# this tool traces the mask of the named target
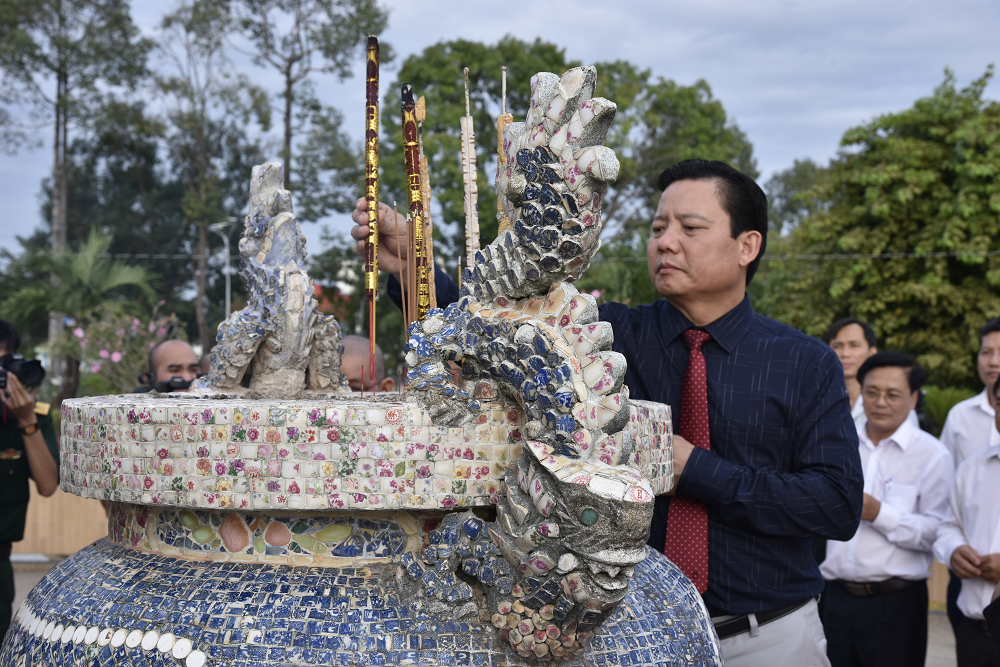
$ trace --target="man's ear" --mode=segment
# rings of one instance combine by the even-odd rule
[[[878,349],[877,346],[871,346],[869,349],[869,354],[868,356],[870,357],[878,353]]]
[[[379,391],[384,392],[392,392],[395,388],[395,380],[389,377],[385,377],[379,384]]]
[[[917,391],[912,392],[911,397],[912,402],[910,410],[915,410],[919,399],[919,390],[915,390]]]
[[[739,265],[742,267],[748,267],[758,256],[761,249],[763,238],[760,232],[753,230],[742,232],[737,238],[740,245],[740,260]]]

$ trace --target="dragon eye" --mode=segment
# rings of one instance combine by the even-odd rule
[[[599,513],[594,509],[589,507],[582,510],[580,514],[580,519],[583,524],[590,526],[596,524],[599,519]]]

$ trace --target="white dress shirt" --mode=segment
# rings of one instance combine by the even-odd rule
[[[969,457],[991,446],[1000,444],[1000,437],[995,422],[995,409],[990,405],[986,388],[979,394],[956,404],[948,413],[941,435],[941,440],[951,453],[956,467]]]
[[[956,474],[952,500],[945,520],[939,526],[937,539],[934,544],[934,553],[938,560],[950,566],[952,555],[956,548],[967,543],[981,555],[1000,553],[1000,446],[993,446],[970,456],[960,465]],[[956,604],[965,616],[982,620],[984,608],[989,604],[995,585],[982,578],[961,579],[961,591]],[[959,515],[957,521],[950,507],[955,508]]]
[[[864,491],[881,502],[880,510],[874,521],[863,520],[854,536],[846,542],[828,541],[826,558],[819,568],[825,579],[858,582],[880,582],[895,576],[909,580],[929,579],[933,545],[939,524],[946,516],[954,472],[949,453],[937,439],[906,421],[890,436],[875,446],[867,433],[867,419],[858,426],[859,445],[864,477]]]
[[[867,420],[867,419],[864,409],[863,397],[860,393],[852,409],[852,416],[855,422],[856,427],[860,428],[863,422]],[[919,429],[919,419],[915,410],[911,410],[908,415],[907,420],[913,427]]]

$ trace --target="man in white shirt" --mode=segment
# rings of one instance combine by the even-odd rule
[[[994,318],[986,323],[980,333],[980,348],[977,358],[977,370],[984,387],[982,392],[971,398],[956,404],[949,412],[941,434],[941,440],[952,454],[956,467],[972,455],[992,445],[1000,444],[1000,433],[995,425],[996,401],[989,390],[1000,376],[1000,318]]]
[[[980,347],[977,357],[977,372],[985,388],[981,393],[957,404],[949,411],[941,435],[942,442],[949,450],[957,467],[968,457],[991,446],[1000,444],[1000,433],[994,423],[996,412],[996,402],[989,390],[1000,376],[1000,318],[995,318],[986,322],[980,333]],[[952,571],[947,591],[947,610],[950,623],[957,634],[961,614],[956,605],[961,583]]]
[[[915,405],[927,373],[908,355],[897,352],[880,352],[867,359],[857,371],[866,417],[857,428],[865,485],[862,521],[856,534],[847,542],[828,541],[826,558],[819,568],[827,582],[823,623],[828,642],[828,654],[832,667],[923,667],[926,658],[928,592],[925,582],[930,576],[932,546],[940,523],[946,515],[954,470],[949,453],[937,439],[908,422],[908,415]]]
[[[824,335],[823,339],[835,352],[841,362],[852,408],[852,415],[857,425],[866,420],[863,396],[857,374],[862,364],[871,356],[878,352],[877,338],[873,328],[868,323],[850,316],[834,322]],[[908,417],[913,428],[919,428],[919,420],[915,409],[909,412]]]
[[[863,363],[871,356],[878,352],[876,335],[872,327],[868,323],[853,317],[847,317],[834,322],[823,336],[823,341],[831,347],[837,355],[844,369],[845,383],[847,387],[852,408],[852,414],[856,424],[864,418],[863,399],[861,399],[861,386],[857,378],[858,371]]]
[[[933,551],[940,562],[949,563],[953,572],[961,579],[961,589],[956,605],[963,616],[955,630],[958,667],[1000,667],[1000,650],[987,632],[984,610],[989,604],[996,584],[1000,582],[1000,445],[993,445],[970,455],[959,466],[947,517],[939,527]],[[989,389],[995,402],[1000,395],[1000,379]],[[1000,429],[1000,417],[995,417],[994,424]]]

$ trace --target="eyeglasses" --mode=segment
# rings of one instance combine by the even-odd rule
[[[873,405],[878,402],[883,397],[888,404],[900,404],[910,398],[909,394],[892,391],[882,392],[875,389],[865,389],[862,393],[865,404]]]

